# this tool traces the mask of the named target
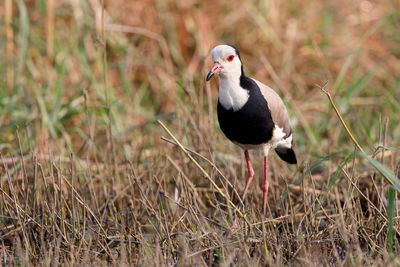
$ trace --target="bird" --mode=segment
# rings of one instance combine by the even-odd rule
[[[270,150],[274,150],[281,159],[290,164],[297,164],[297,160],[296,155],[293,149],[293,136],[292,129],[290,124],[288,112],[281,98],[273,89],[253,78],[246,76],[243,69],[243,65],[239,51],[235,46],[224,44],[214,47],[211,51],[211,56],[213,64],[206,77],[206,82],[210,81],[212,77],[219,76],[219,85],[217,111],[217,115],[220,128],[224,134],[229,140],[243,149],[247,167],[247,182],[242,197],[244,201],[250,185],[255,175],[248,150],[258,150],[262,151],[264,168],[263,170],[264,178],[261,187],[263,195],[263,214],[266,215],[267,202],[269,185],[268,178],[268,158]]]

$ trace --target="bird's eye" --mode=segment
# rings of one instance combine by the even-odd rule
[[[234,57],[235,56],[231,55],[227,57],[227,59],[229,62],[233,61]]]

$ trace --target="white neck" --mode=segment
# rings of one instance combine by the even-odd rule
[[[239,77],[235,75],[237,77],[233,77],[233,75],[219,75],[219,101],[224,108],[228,110],[232,109],[235,111],[240,110],[246,103],[249,97],[249,92],[241,87]]]

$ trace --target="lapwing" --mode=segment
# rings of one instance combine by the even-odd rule
[[[222,131],[229,140],[243,149],[247,165],[248,174],[247,181],[242,197],[244,200],[254,176],[254,172],[249,154],[249,150],[258,150],[262,151],[264,163],[264,179],[261,187],[263,194],[263,213],[266,213],[269,182],[268,181],[268,156],[270,151],[274,150],[282,160],[290,164],[297,164],[296,155],[292,148],[293,136],[288,114],[287,110],[280,96],[271,88],[256,80],[245,75],[243,68],[243,64],[238,49],[232,46],[223,44],[213,48],[211,53],[213,65],[206,77],[207,82],[215,75],[219,75],[219,92],[217,110],[219,124]]]

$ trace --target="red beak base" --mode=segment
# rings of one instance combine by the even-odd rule
[[[209,72],[208,73],[206,77],[206,81],[208,81],[216,74],[220,73],[223,68],[221,64],[217,62],[215,62],[213,66]]]

